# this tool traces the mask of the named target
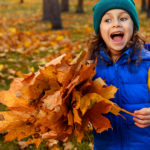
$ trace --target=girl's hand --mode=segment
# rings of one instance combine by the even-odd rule
[[[135,125],[141,128],[144,128],[150,126],[150,108],[142,108],[142,109],[134,111],[135,118],[134,116],[133,120],[135,121]]]

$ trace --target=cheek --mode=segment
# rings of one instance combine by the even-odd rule
[[[129,27],[126,32],[128,33],[128,40],[130,40],[132,38],[133,34],[133,28],[131,28]]]
[[[107,45],[108,42],[108,38],[105,32],[103,31],[101,34],[101,36],[103,40]],[[105,34],[104,35],[104,33],[105,33]]]
[[[105,42],[105,36],[104,32],[101,32],[100,35]]]
[[[133,32],[133,22],[131,22],[125,26],[128,27],[126,29],[126,33],[128,33],[128,39],[130,40],[132,38]]]
[[[108,40],[108,29],[107,28],[103,26],[102,28],[100,25],[100,35],[105,42]]]

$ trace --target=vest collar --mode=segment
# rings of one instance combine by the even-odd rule
[[[133,50],[132,52],[132,47],[130,47],[130,48],[123,52],[117,61],[116,64],[123,64],[128,62],[128,59],[130,56],[131,53],[131,61],[135,61],[139,59],[138,57],[138,53],[139,53],[137,49],[137,53],[133,55],[132,54]],[[104,47],[99,48],[102,50],[98,53],[103,57],[104,61],[105,61],[109,64],[115,63],[110,59],[110,58],[106,52],[104,48]],[[150,52],[147,50],[143,48],[141,52],[141,59],[150,59]]]

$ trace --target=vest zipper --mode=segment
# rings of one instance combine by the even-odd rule
[[[121,150],[123,146],[122,141],[122,132],[118,132],[122,130],[118,129],[121,128],[122,128],[122,123],[120,119],[119,120],[119,115],[117,120],[116,118],[116,124],[120,124],[120,126],[121,127],[117,126],[117,133],[120,138],[119,137],[120,141],[120,145],[119,150]],[[115,65],[115,69],[116,81],[117,83],[116,84],[118,89],[120,88],[120,80],[118,70],[118,68],[119,66],[117,62],[116,64],[113,65]],[[120,96],[120,90],[118,90],[117,94],[116,97],[116,101],[117,99],[116,103],[121,107]]]

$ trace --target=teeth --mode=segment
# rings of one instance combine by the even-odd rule
[[[116,34],[122,34],[122,32],[116,32],[118,33],[113,33]]]
[[[116,33],[119,34],[121,34],[121,32]]]
[[[111,38],[113,38],[115,36],[119,35],[124,36],[124,33],[121,31],[116,32],[118,31],[114,32],[111,34]]]

